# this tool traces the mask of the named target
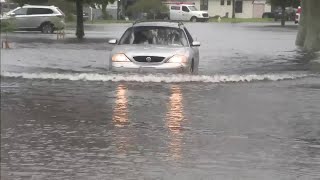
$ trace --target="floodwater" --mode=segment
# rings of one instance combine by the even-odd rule
[[[186,25],[196,39],[201,42],[199,75],[143,74],[115,74],[108,71],[108,57],[112,46],[106,43],[109,38],[119,37],[130,24],[100,25],[87,27],[87,40],[81,43],[68,39],[64,41],[56,41],[55,36],[21,32],[10,35],[14,49],[1,50],[1,179],[8,180],[74,179],[79,180],[122,179],[246,179],[279,179],[283,180],[302,179],[320,179],[320,62],[318,54],[309,54],[294,46],[297,27],[280,28],[269,24],[233,24],[195,23]]]

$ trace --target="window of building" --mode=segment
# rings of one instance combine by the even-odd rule
[[[231,5],[231,0],[227,0],[227,5]]]
[[[200,3],[200,10],[208,10],[208,0],[201,0]]]
[[[236,1],[235,4],[235,13],[242,13],[243,11],[243,1]]]
[[[220,0],[220,5],[224,5],[224,0]]]

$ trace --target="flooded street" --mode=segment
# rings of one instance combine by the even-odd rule
[[[290,24],[287,28],[280,28],[271,23],[261,24],[244,24],[186,23],[187,27],[195,39],[201,42],[199,75],[157,74],[116,74],[108,71],[108,60],[112,45],[107,44],[108,39],[115,37],[119,38],[130,24],[87,25],[86,39],[83,43],[78,43],[72,39],[57,41],[55,35],[43,35],[38,33],[22,32],[11,34],[14,48],[9,50],[1,50],[1,180],[19,179],[23,180],[62,179],[92,180],[103,179],[243,179],[279,179],[283,180],[300,179],[305,180],[320,179],[320,59],[318,54],[308,54],[297,48],[294,44],[298,28]],[[73,37],[73,33],[66,36]]]

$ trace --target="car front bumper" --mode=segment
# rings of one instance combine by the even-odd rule
[[[146,73],[187,73],[189,69],[189,66],[185,65],[187,64],[177,63],[166,63],[155,65],[140,65],[130,62],[113,62],[111,67],[112,71],[119,72],[136,72],[141,73],[145,72]]]

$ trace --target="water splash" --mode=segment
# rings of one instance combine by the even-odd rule
[[[237,75],[211,75],[213,76],[205,75],[189,75],[179,74],[175,75],[161,74],[149,74],[145,75],[141,74],[107,74],[85,73],[24,73],[6,72],[2,72],[1,75],[3,77],[22,78],[27,79],[36,79],[59,80],[84,81],[100,81],[104,82],[108,81],[115,82],[153,82],[157,83],[161,82],[170,83],[195,82],[216,83],[239,82],[265,81],[269,81],[290,80],[301,78],[309,76],[308,74],[259,74]]]

